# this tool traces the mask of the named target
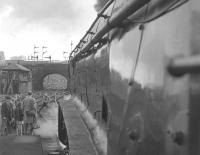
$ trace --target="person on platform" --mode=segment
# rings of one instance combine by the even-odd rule
[[[49,102],[50,102],[50,99],[48,95],[47,94],[46,92],[43,97],[42,105],[39,110],[39,112],[45,107],[47,107]]]
[[[28,96],[24,98],[26,99],[23,100],[23,106],[24,122],[24,134],[28,135],[32,135],[33,133],[34,123],[36,122],[37,114],[37,107],[35,99],[32,96],[32,92],[28,92]]]
[[[15,95],[11,97],[11,102],[12,110],[12,114],[13,118],[11,122],[11,128],[15,130],[16,128],[16,123],[14,115],[16,107],[16,104],[17,96]]]
[[[11,133],[11,122],[13,119],[13,110],[11,101],[11,97],[10,96],[6,96],[5,99],[6,100],[2,103],[1,112],[2,123],[1,126],[1,135],[6,135],[10,133]]]
[[[18,97],[16,101],[16,107],[14,111],[14,115],[16,123],[16,132],[18,136],[19,134],[19,136],[23,134],[22,130],[23,122],[23,110],[22,101],[20,97],[18,95]]]

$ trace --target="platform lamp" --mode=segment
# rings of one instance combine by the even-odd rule
[[[43,51],[44,49],[49,48],[44,46],[43,45],[42,50],[43,52],[42,53],[42,61],[43,59],[44,54],[48,51]]]

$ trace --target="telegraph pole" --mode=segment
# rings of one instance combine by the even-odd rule
[[[68,58],[64,55],[70,53],[68,52],[63,51],[63,55],[64,59]]]
[[[71,53],[72,51],[73,41],[72,43],[72,40],[70,46],[71,44]]]
[[[37,51],[35,49],[40,48],[34,45],[34,58],[35,56],[35,54],[39,52],[35,52]]]
[[[38,55],[36,56],[31,56],[31,60],[35,59],[36,58],[38,62]]]
[[[44,49],[49,48],[44,46],[42,47],[42,62],[43,60],[43,55],[48,51],[43,51]]]
[[[43,58],[48,58],[51,63],[52,57],[51,59],[51,54],[49,57],[45,57]]]

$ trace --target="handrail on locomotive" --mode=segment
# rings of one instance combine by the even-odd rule
[[[75,61],[76,59],[79,60],[83,57],[88,56],[87,52],[88,53],[91,53],[96,50],[92,50],[91,48],[97,43],[102,41],[101,40],[104,36],[107,33],[112,29],[116,27],[120,24],[129,16],[135,12],[150,1],[151,0],[132,0],[127,3],[119,12],[113,15],[109,16],[105,14],[106,9],[111,6],[112,3],[113,5],[114,0],[110,0],[98,14],[97,17],[89,29],[84,36],[80,41],[73,51],[70,54],[70,59],[72,58],[72,54],[75,53],[75,55],[73,59],[71,60]],[[107,20],[106,24],[97,32],[95,33],[91,31],[93,29],[97,22],[99,22],[100,18],[103,18]],[[86,40],[86,37],[91,34],[93,35],[93,37],[85,46],[84,44]]]
[[[115,0],[111,0],[106,3],[106,4],[100,11],[97,15],[96,19],[95,19],[88,30],[76,46],[71,52],[69,57],[69,61],[74,62],[78,61],[83,58],[89,56],[90,54],[95,52],[99,48],[107,42],[108,42],[109,38],[105,35],[111,30],[117,27],[124,26],[122,25],[128,22],[132,22],[127,18],[135,14],[135,18],[137,19],[139,15],[137,14],[138,10],[140,10],[151,2],[151,0],[131,0],[126,3],[117,13],[113,14],[113,11]],[[175,0],[168,8],[157,16],[145,21],[136,21],[133,23],[141,23],[148,22],[165,14],[166,13],[171,11],[185,3],[189,1],[190,0]],[[99,23],[102,18],[105,20],[103,25],[100,29],[95,32],[92,31],[96,25],[96,29],[98,29]],[[108,15],[106,11],[111,7],[112,10],[110,15]],[[91,36],[90,40],[88,41],[89,36]]]

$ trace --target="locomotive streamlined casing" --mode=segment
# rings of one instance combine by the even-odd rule
[[[108,101],[108,96],[110,80],[109,77],[109,60],[108,55],[107,44],[100,49],[97,50],[96,53],[91,55],[84,59],[83,59],[77,63],[74,72],[72,79],[74,79],[72,83],[72,86],[75,94],[78,95],[85,105],[99,122],[106,125],[107,121],[101,118],[102,113],[108,113],[108,111],[102,111],[103,106],[103,102],[107,107]]]
[[[190,86],[192,78],[187,76],[176,78],[170,75],[167,71],[167,66],[170,59],[179,56],[187,56],[193,53],[194,44],[199,40],[193,40],[192,30],[196,29],[190,20],[194,17],[194,13],[191,9],[194,2],[191,1],[186,4],[167,14],[155,20],[143,25],[142,30],[139,24],[130,30],[121,37],[113,39],[110,45],[110,51],[111,89],[110,102],[111,112],[109,128],[116,129],[115,132],[108,132],[108,154],[125,154],[129,155],[138,154],[142,155],[151,154],[163,154],[176,155],[181,154],[199,154],[197,147],[194,146],[199,144],[198,140],[192,140],[200,138],[191,137],[190,128],[189,124],[192,125],[189,118],[190,114],[191,94]],[[157,11],[163,11],[157,6]],[[191,145],[190,141],[197,143]],[[199,114],[194,119],[199,119]],[[199,36],[200,32],[194,35]]]
[[[177,8],[173,4],[179,1],[169,0],[151,0],[149,3],[130,16],[126,21],[105,35],[109,37],[107,44],[103,46],[91,55],[76,62],[75,72],[79,72],[79,80],[73,80],[76,85],[76,90],[85,103],[89,104],[88,107],[93,114],[98,110],[102,111],[103,98],[106,98],[108,121],[107,125],[108,145],[108,155],[192,155],[196,155],[200,154],[200,140],[199,136],[200,132],[200,125],[199,121],[200,115],[199,95],[200,90],[198,74],[186,74],[182,76],[174,76],[169,72],[168,67],[174,59],[194,55],[199,55],[200,43],[200,2],[197,0],[191,0]],[[120,0],[115,1],[116,9],[113,5],[114,15],[118,10],[126,1]],[[187,1],[181,0],[178,2],[185,2]]]

